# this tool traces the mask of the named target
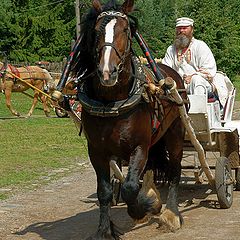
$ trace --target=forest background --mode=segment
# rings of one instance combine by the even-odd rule
[[[187,0],[136,0],[135,4],[138,11],[134,14],[137,18],[139,22],[139,31],[143,36],[151,49],[154,57],[161,58],[163,57],[167,48],[173,42],[175,31],[175,19],[179,17],[185,16],[193,18],[195,22],[195,31],[194,36],[199,39],[203,40],[208,44],[216,58],[218,69],[228,74],[231,78],[234,81],[240,73],[240,23],[239,19],[240,11],[240,0]],[[76,23],[75,4],[74,0],[1,0],[0,5],[0,51],[6,53],[8,61],[33,63],[37,61],[48,61],[53,62],[60,61],[70,53],[71,48],[71,44],[76,38]],[[84,0],[80,2],[80,17],[84,14],[91,5],[92,0]],[[137,48],[137,54],[142,55],[141,50]]]

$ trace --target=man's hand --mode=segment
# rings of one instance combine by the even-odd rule
[[[193,75],[188,75],[184,74],[183,77],[183,79],[186,84],[190,84],[191,80]]]

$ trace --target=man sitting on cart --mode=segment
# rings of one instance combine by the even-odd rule
[[[169,66],[178,72],[183,79],[184,80],[188,95],[189,94],[195,94],[199,95],[208,94],[211,98],[217,92],[217,97],[223,101],[219,102],[224,106],[228,95],[228,90],[224,79],[218,79],[216,62],[212,52],[206,43],[193,37],[194,26],[194,20],[190,18],[185,17],[181,17],[176,20],[176,36],[173,44],[170,46],[168,48],[164,58],[163,57],[162,63]],[[216,88],[220,88],[220,91],[216,91]]]

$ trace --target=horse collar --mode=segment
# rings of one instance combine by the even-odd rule
[[[89,98],[86,93],[84,87],[84,83],[80,86],[78,94],[78,99],[80,102],[84,110],[85,110],[91,115],[103,117],[113,117],[118,116],[131,110],[134,109],[137,104],[139,104],[142,99],[142,93],[144,88],[143,86],[145,82],[144,72],[142,68],[141,64],[138,58],[134,56],[133,58],[132,56],[133,69],[135,73],[134,82],[128,98],[123,100],[111,102],[105,105],[104,103]]]

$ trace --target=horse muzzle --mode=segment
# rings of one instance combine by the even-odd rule
[[[108,87],[112,87],[112,86],[116,85],[117,81],[118,83],[118,78],[119,74],[117,70],[115,71],[114,71],[111,73],[107,72],[109,71],[102,72],[104,73],[99,74],[101,84],[104,86]]]

